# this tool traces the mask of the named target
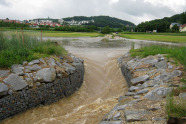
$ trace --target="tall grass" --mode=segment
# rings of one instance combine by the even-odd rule
[[[176,34],[170,33],[171,34],[166,33],[168,34],[162,34],[164,33],[160,34],[161,33],[155,34],[157,33],[153,34],[155,33],[151,34],[145,34],[147,33],[142,34],[144,33],[139,34],[141,33],[137,34],[138,33],[132,34],[126,34],[126,33],[119,34],[120,37],[129,38],[127,39],[132,39],[147,40],[158,41],[167,42],[182,43],[186,43],[186,37],[185,33]]]
[[[169,96],[167,98],[166,110],[168,115],[168,118],[172,117],[176,117],[178,118],[182,117],[186,117],[186,108],[185,101],[182,99],[176,100],[174,97],[174,92],[175,91],[171,92]]]
[[[58,55],[66,54],[66,53],[65,49],[60,46],[58,46],[53,43],[49,41],[44,42],[40,42],[36,37],[32,37],[28,35],[24,35],[24,43],[23,43],[21,35],[17,35],[13,34],[8,37],[4,34],[1,31],[0,34],[0,66],[1,68],[5,68],[9,67],[13,64],[16,64],[21,63],[24,61],[30,61],[37,58],[44,57],[55,54]]]
[[[150,46],[147,46],[140,49],[131,49],[130,52],[132,56],[138,56],[145,57],[150,55],[163,54],[167,54],[168,59],[170,57],[176,58],[175,59],[177,60],[186,67],[186,47],[176,47],[172,48],[165,46],[161,46],[154,45]]]

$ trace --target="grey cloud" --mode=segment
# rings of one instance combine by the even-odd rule
[[[135,2],[130,0],[120,0],[118,4],[114,6],[114,10],[115,9],[119,11],[121,11],[128,14],[128,15],[137,16],[143,16],[144,14],[151,15],[157,17],[161,17],[165,15],[169,15],[170,13],[174,13],[174,11],[169,8],[170,7],[159,5],[160,6],[155,6],[149,3],[147,3],[142,0],[136,0]]]
[[[9,3],[8,4],[7,0],[0,0],[0,5],[5,5],[6,7]]]
[[[141,17],[148,14],[150,19],[158,18],[162,18],[166,16],[170,16],[176,14],[176,12],[168,7],[169,6],[165,6],[161,5],[155,6],[149,3],[144,2],[144,0],[136,0],[135,2],[131,0],[119,0],[119,2],[111,5],[109,5],[109,0],[53,0],[52,4],[51,5],[47,4],[40,7],[36,9],[31,6],[27,5],[26,4],[24,8],[23,6],[24,11],[22,11],[20,7],[14,7],[14,9],[9,6],[6,8],[12,11],[6,11],[6,10],[2,8],[4,7],[0,8],[1,11],[0,16],[1,18],[6,16],[9,15],[9,18],[20,19],[29,19],[42,17],[61,18],[75,16],[90,16],[107,15],[115,17],[126,20],[131,21],[136,24],[140,23],[142,21],[147,21]],[[7,4],[6,0],[0,0],[0,5],[5,5]],[[31,12],[30,9],[34,9]],[[21,0],[19,1],[23,1],[25,0]],[[186,11],[186,8],[182,8],[185,9]],[[12,4],[14,4],[13,1]]]

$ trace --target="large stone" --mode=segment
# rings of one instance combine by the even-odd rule
[[[11,69],[15,68],[24,67],[20,64],[15,64],[11,66]]]
[[[10,85],[10,88],[15,91],[21,90],[27,86],[28,85],[25,80],[21,79],[17,74],[10,74],[8,77],[3,80],[6,84]]]
[[[147,93],[149,91],[148,87],[147,89],[143,89],[137,92],[136,95],[143,94]]]
[[[131,80],[132,85],[137,85],[137,84],[145,82],[145,81],[149,80],[150,77],[148,75],[144,75],[139,77],[138,77]]]
[[[72,74],[76,69],[76,68],[69,64],[65,62],[63,63],[64,67],[65,69],[66,67],[66,71],[70,74]]]
[[[184,93],[180,93],[179,96],[181,99],[186,100],[186,92]]]
[[[102,121],[98,124],[122,124],[122,121]]]
[[[40,64],[39,63],[41,62],[38,60],[34,60],[28,63],[28,65]]]
[[[8,75],[10,71],[8,70],[0,70],[0,77],[4,77],[8,76]]]
[[[179,70],[174,70],[171,74],[171,76],[176,77],[177,76],[181,76],[182,74],[183,73]]]
[[[171,75],[165,74],[161,74],[159,75],[153,79],[165,82],[167,82],[173,77]]]
[[[20,76],[23,76],[24,74],[23,69],[25,68],[23,67],[15,67],[11,69],[12,73],[14,73]]]
[[[32,66],[26,66],[25,68],[27,69],[26,72],[36,71],[42,68],[36,64]]]
[[[142,121],[147,120],[144,116],[149,113],[147,110],[142,109],[136,110],[138,109],[134,109],[132,110],[126,110],[124,111],[125,117],[127,122]]]
[[[54,68],[45,68],[40,70],[36,73],[35,78],[34,76],[35,81],[45,82],[48,83],[46,82],[51,82],[55,80],[56,76],[56,72]]]
[[[33,80],[30,78],[25,78],[26,81],[29,86],[29,87],[33,87]]]
[[[8,89],[7,85],[4,84],[0,82],[0,97],[1,97],[5,95],[7,95],[8,91]]]
[[[150,100],[161,100],[166,97],[171,90],[172,89],[161,87],[159,87],[147,93],[144,97]]]
[[[167,69],[167,61],[159,61],[161,62],[156,62],[155,64],[155,68],[156,67],[159,69]]]
[[[152,57],[147,58],[143,59],[143,62],[147,64],[152,64],[153,65],[158,62],[158,60]]]
[[[131,86],[128,90],[129,92],[133,92],[141,88],[138,87],[136,86]]]
[[[48,60],[49,66],[54,67],[52,66],[56,66],[55,59],[51,58]]]

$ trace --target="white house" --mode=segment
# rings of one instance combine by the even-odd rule
[[[178,23],[171,23],[170,28],[171,30],[175,24],[176,25],[179,27],[180,27],[180,24]]]
[[[186,32],[186,24],[184,24],[180,26],[180,32]]]

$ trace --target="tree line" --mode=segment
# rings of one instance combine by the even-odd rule
[[[82,25],[93,25],[99,27],[104,27],[108,26],[112,28],[120,28],[127,25],[130,26],[135,26],[134,23],[127,21],[112,17],[106,16],[93,16],[89,17],[83,16],[75,16],[73,17],[63,18],[64,21],[69,21],[73,20],[77,21],[81,21],[85,20],[90,21],[90,23],[84,24]],[[94,20],[94,22],[91,22],[91,20]]]
[[[143,22],[138,25],[137,26],[135,30],[139,32],[144,32],[148,31],[157,30],[159,32],[171,32],[178,31],[177,26],[174,26],[172,30],[170,30],[170,26],[172,22],[173,23],[186,24],[186,12],[184,12],[180,14],[177,14],[169,18],[170,17],[166,17],[162,19],[158,19],[150,21]]]
[[[19,27],[29,27],[29,25],[25,24],[18,23],[12,22],[8,22],[0,21],[0,27],[9,27],[13,29],[15,29]]]

